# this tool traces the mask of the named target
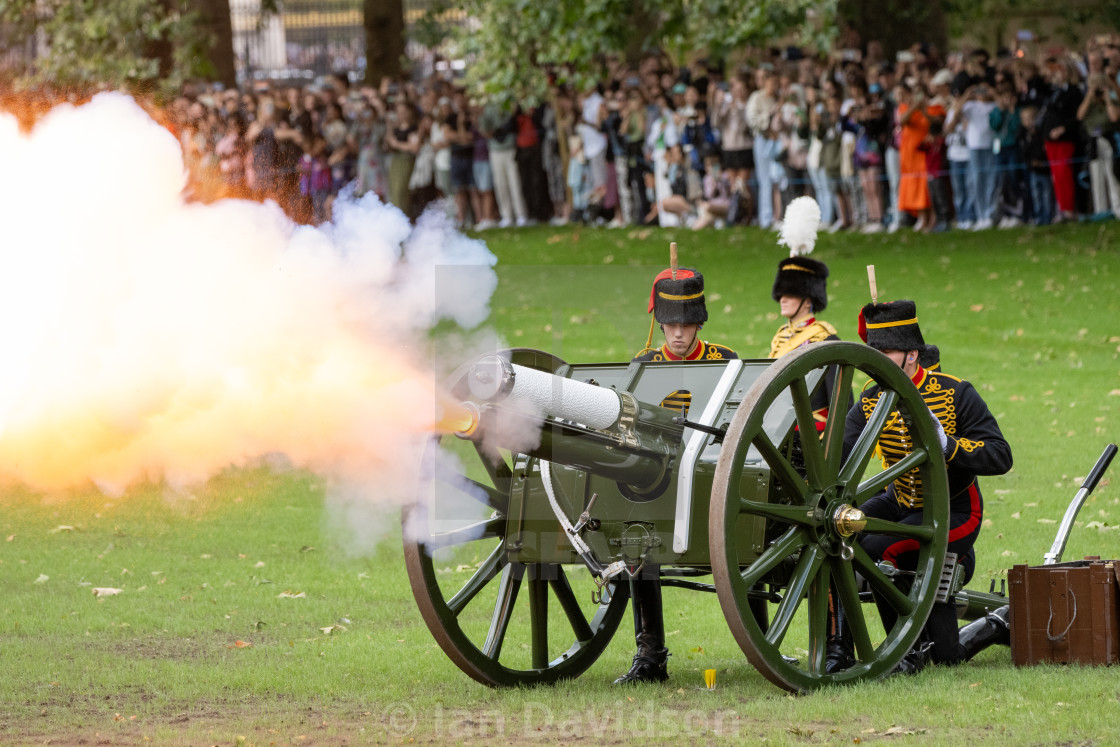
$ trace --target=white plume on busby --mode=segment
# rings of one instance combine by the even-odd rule
[[[821,213],[819,205],[813,197],[801,196],[791,201],[787,206],[779,237],[778,244],[790,247],[790,257],[802,256],[812,253],[817,238],[817,234],[821,221]]]

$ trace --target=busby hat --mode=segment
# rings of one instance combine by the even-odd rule
[[[703,324],[708,318],[705,302],[703,276],[698,271],[687,268],[681,268],[675,271],[675,279],[671,269],[666,269],[657,275],[652,286],[649,308],[658,324]]]
[[[859,318],[859,334],[866,344],[878,350],[914,350],[922,352],[926,346],[918,322],[915,302],[910,300],[900,300],[882,303],[870,303],[862,308]]]
[[[772,290],[772,299],[778,302],[783,294],[810,299],[814,312],[823,311],[827,305],[826,281],[829,275],[828,267],[823,262],[802,256],[786,258],[780,261]]]

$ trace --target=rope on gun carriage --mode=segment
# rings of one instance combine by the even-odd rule
[[[552,482],[551,463],[545,460],[538,460],[545,492],[553,511],[573,546],[591,573],[597,588],[592,594],[592,601],[597,604],[609,602],[611,597],[603,598],[603,590],[613,580],[624,573],[630,578],[637,576],[645,563],[640,564],[632,570],[627,565],[624,560],[619,560],[605,566],[600,563],[589,546],[578,533],[586,522],[581,519],[578,530],[571,522],[560,506]]]

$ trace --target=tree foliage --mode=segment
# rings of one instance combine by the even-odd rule
[[[27,84],[48,83],[57,87],[89,88],[106,85],[165,92],[177,90],[183,81],[193,77],[209,77],[212,73],[206,52],[211,39],[186,0],[0,0],[0,21],[8,25],[9,40],[21,45],[36,39],[36,53],[23,80]]]
[[[608,57],[627,57],[643,51],[665,52],[680,60],[688,53],[703,52],[718,58],[747,46],[766,46],[789,36],[825,49],[834,31],[833,21],[837,0],[666,0],[560,0],[552,3],[539,0],[447,0],[431,9],[436,15],[450,9],[464,10],[472,21],[455,35],[456,52],[472,60],[467,72],[472,86],[502,98],[534,99],[546,95],[548,76],[579,86],[599,76]]]

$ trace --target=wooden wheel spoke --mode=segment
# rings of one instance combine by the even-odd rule
[[[867,499],[884,491],[888,485],[898,478],[927,461],[928,453],[924,448],[916,447],[912,452],[890,467],[874,475],[860,483],[855,493],[854,499],[857,506],[861,504]]]
[[[858,660],[870,660],[874,654],[874,649],[863,612],[863,606],[860,600],[853,570],[851,564],[837,559],[832,559],[833,569],[832,577],[837,598],[833,601],[838,607],[843,607],[846,623],[851,634]]]
[[[549,662],[548,649],[548,593],[549,583],[545,580],[531,576],[528,581],[529,608],[530,616],[531,662],[532,668],[541,669],[547,668]],[[540,570],[546,570],[543,566]]]
[[[468,524],[447,532],[433,533],[427,543],[431,547],[439,548],[465,544],[472,541],[501,537],[505,527],[506,519],[502,515]]]
[[[822,440],[828,475],[838,475],[841,466],[845,425],[855,368],[851,365],[840,365],[835,367],[836,375]]]
[[[805,506],[801,506],[755,501],[740,499],[740,512],[763,517],[784,523],[805,526],[816,526],[822,523],[816,510]]]
[[[901,616],[908,616],[912,614],[915,606],[907,594],[903,593],[877,566],[862,548],[857,545],[855,549],[855,555],[852,562],[863,577],[877,593],[881,595],[892,608]]]
[[[908,524],[871,517],[867,517],[865,527],[863,531],[866,534],[880,534],[916,540],[924,543],[932,540],[936,531],[934,526],[925,524]]]
[[[588,641],[593,637],[593,632],[573,592],[564,569],[560,566],[556,566],[557,578],[550,581],[554,593],[571,626],[577,641],[582,642]]]
[[[798,551],[808,543],[808,538],[805,530],[799,527],[791,527],[787,532],[770,544],[768,548],[741,574],[747,588],[751,588],[763,580],[774,569],[790,556]]]
[[[765,636],[767,642],[776,647],[780,646],[812,581],[817,574],[824,560],[824,553],[818,546],[810,545],[803,551],[794,571],[792,579],[784,597],[778,606]]]
[[[505,513],[508,508],[508,496],[494,487],[486,485],[457,472],[446,464],[437,464],[436,471],[436,477],[441,483],[449,486],[485,506]]]
[[[831,565],[825,563],[811,581],[808,592],[808,618],[809,640],[808,668],[811,673],[820,674],[824,671],[825,656],[829,633],[829,606]]]
[[[806,477],[811,490],[818,492],[822,490],[825,484],[831,481],[825,473],[825,458],[817,432],[810,395],[804,378],[800,377],[791,381],[790,390],[793,401],[801,446],[806,468]]]
[[[453,614],[458,615],[466,606],[508,563],[508,556],[503,543],[499,542],[488,558],[482,562],[477,570],[461,589],[446,603]]]
[[[482,463],[494,485],[502,496],[507,496],[513,477],[513,472],[499,451],[495,448],[478,442],[473,443]]]
[[[486,657],[495,661],[499,658],[506,633],[514,611],[514,607],[524,574],[524,566],[520,564],[512,564],[506,566],[502,574],[494,610],[487,636],[481,650]]]
[[[882,392],[876,405],[840,473],[839,481],[845,485],[862,475],[873,454],[880,435],[893,409],[898,398],[897,392],[888,390]]]
[[[805,482],[775,446],[766,434],[760,430],[753,440],[753,445],[759,450],[760,454],[770,468],[772,476],[776,477],[802,504],[809,503],[808,490]]]

